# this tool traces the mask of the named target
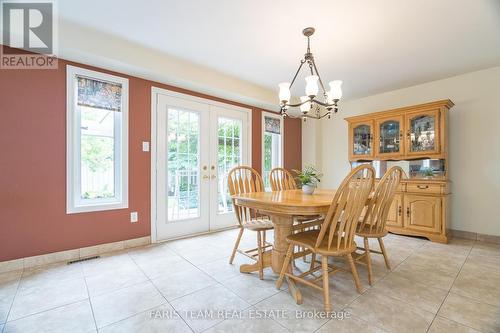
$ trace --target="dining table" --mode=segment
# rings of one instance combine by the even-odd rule
[[[255,192],[238,194],[233,196],[235,204],[252,209],[270,218],[274,227],[274,241],[272,249],[263,253],[262,260],[263,267],[271,267],[274,273],[280,274],[285,258],[288,245],[286,239],[292,232],[294,221],[299,217],[326,215],[330,207],[335,194],[335,190],[316,189],[313,194],[307,194],[302,192],[302,190],[288,190],[268,192]],[[302,296],[295,284],[291,279],[287,279],[290,292],[298,304],[302,304]],[[253,264],[244,264],[240,266],[240,272],[247,273],[258,271],[260,262],[258,261]]]

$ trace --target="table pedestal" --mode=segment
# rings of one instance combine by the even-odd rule
[[[271,266],[274,273],[280,274],[285,258],[288,247],[286,237],[292,234],[292,227],[294,220],[293,216],[289,215],[279,215],[269,214],[274,227],[274,243],[272,251],[266,251],[263,255],[263,267],[267,267]],[[300,292],[296,286],[295,282],[287,277],[288,286],[291,294],[294,298],[297,304],[302,304],[302,297]],[[240,272],[247,273],[258,271],[259,267],[259,262],[249,265],[240,265]],[[292,267],[290,263],[289,270],[291,273]]]

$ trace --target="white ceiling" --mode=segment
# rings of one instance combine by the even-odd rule
[[[59,0],[59,15],[63,20],[122,38],[135,44],[195,63],[276,91],[277,83],[291,79],[305,50],[306,44],[301,32],[305,26],[315,26],[316,32],[312,39],[312,47],[321,75],[325,81],[340,79],[344,81],[344,96],[348,98],[360,97],[490,67],[500,65],[500,0],[326,0],[322,1],[218,0],[205,1],[185,0],[151,0],[147,1],[127,0]],[[303,88],[303,78],[300,82],[300,95]]]

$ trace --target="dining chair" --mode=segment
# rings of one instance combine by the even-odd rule
[[[284,168],[276,167],[278,168],[273,168],[270,172],[269,178],[271,186],[271,191],[293,190],[297,190],[297,185],[295,180],[291,172]],[[318,229],[320,224],[318,221],[322,216],[318,215],[312,216],[301,216],[295,217],[294,222],[294,227],[292,228],[294,232],[299,232],[314,229]],[[304,263],[306,260],[306,256],[303,257]]]
[[[240,230],[231,255],[229,263],[232,264],[237,251],[238,252],[258,262],[259,264],[259,277],[263,280],[263,253],[273,245],[266,242],[266,231],[273,229],[272,223],[270,219],[254,210],[246,207],[236,205],[234,199],[232,201],[239,225]],[[263,192],[264,186],[262,178],[258,172],[252,168],[247,166],[237,166],[228,172],[228,183],[229,191],[231,196],[244,193]],[[243,251],[238,248],[243,234],[246,229],[257,232],[257,248]]]
[[[271,186],[272,191],[292,190],[297,189],[297,186],[294,178],[290,171],[286,170],[288,169],[277,167],[279,168],[274,168],[270,171],[269,178]]]
[[[320,230],[311,230],[287,236],[288,247],[286,255],[276,287],[280,288],[285,276],[293,280],[322,291],[324,299],[324,308],[326,312],[332,310],[329,294],[329,273],[333,274],[341,270],[349,271],[342,267],[338,267],[328,264],[328,257],[346,257],[350,266],[350,271],[353,277],[357,291],[362,293],[361,284],[352,255],[357,249],[355,241],[355,233],[360,216],[373,189],[375,176],[375,171],[372,166],[364,164],[354,168],[343,181],[336,192]],[[316,266],[316,260],[313,261],[309,270],[299,275],[294,275],[290,265],[291,260],[297,257],[293,252],[294,246],[299,246],[310,250],[314,256],[321,255],[321,265]],[[320,277],[313,274],[321,270]],[[322,279],[322,286],[316,284]],[[307,275],[312,278],[306,279]]]
[[[383,254],[385,264],[388,270],[391,270],[388,256],[382,239],[387,235],[386,224],[387,217],[396,192],[404,173],[402,167],[394,166],[386,172],[379,182],[370,200],[364,217],[358,225],[356,235],[363,238],[364,243],[364,247],[357,247],[364,252],[359,255],[356,255],[355,259],[357,263],[365,264],[367,267],[369,284],[372,285],[372,274],[371,253]],[[369,239],[377,238],[381,251],[377,251],[369,248]]]

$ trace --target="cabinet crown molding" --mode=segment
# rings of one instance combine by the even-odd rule
[[[397,114],[416,110],[423,111],[429,109],[433,109],[442,108],[451,109],[455,105],[449,98],[444,100],[440,100],[421,104],[408,106],[386,110],[363,114],[344,118],[346,120],[350,122],[364,119],[368,117],[371,118],[379,116],[389,116],[392,114]]]

